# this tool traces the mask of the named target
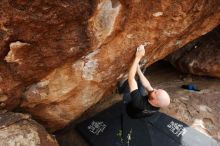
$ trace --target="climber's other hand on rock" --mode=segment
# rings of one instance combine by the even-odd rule
[[[136,55],[137,58],[142,58],[145,54],[145,52],[144,45],[141,45],[137,48]]]

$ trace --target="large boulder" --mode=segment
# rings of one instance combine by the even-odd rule
[[[60,129],[70,122],[78,117],[90,107],[96,103],[104,96],[109,94],[115,86],[118,80],[122,78],[126,72],[134,56],[136,48],[139,44],[147,43],[146,54],[144,60],[146,67],[155,62],[163,58],[172,52],[198,37],[205,34],[215,27],[220,23],[220,1],[216,0],[204,1],[191,0],[177,1],[172,0],[154,1],[128,0],[97,0],[51,1],[47,0],[43,1],[25,0],[27,1],[11,0],[2,0],[0,3],[0,25],[1,38],[0,45],[2,63],[0,65],[1,71],[0,94],[3,98],[0,105],[4,108],[12,109],[19,104],[49,129],[54,130]]]
[[[6,112],[7,113],[4,112],[0,113],[0,146],[49,146],[58,146],[58,144],[55,138],[47,133],[47,131],[39,124],[30,118],[30,116],[28,115],[18,113]]]
[[[218,26],[218,27],[204,36],[201,37],[188,44],[180,49],[169,55],[168,59],[172,65],[183,72],[188,73],[190,73],[198,75],[204,75],[209,76],[216,77],[220,78],[220,30],[220,26]]]

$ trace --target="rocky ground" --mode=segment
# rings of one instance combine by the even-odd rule
[[[48,134],[44,127],[35,121],[31,119],[31,116],[27,114],[9,112],[5,111],[7,110],[4,110],[0,111],[0,146],[58,146],[58,144],[56,140],[53,135]]]
[[[220,140],[220,125],[219,123],[220,119],[219,114],[220,116],[220,80],[215,78],[194,76],[180,73],[173,68],[169,63],[165,62],[159,62],[147,68],[146,75],[150,81],[153,87],[158,88],[162,88],[167,90],[171,96],[171,105],[167,108],[160,110],[180,120],[197,129],[207,135],[209,135],[214,138]],[[70,145],[79,146],[86,146],[88,145],[76,131],[75,132],[74,126],[77,122],[81,121],[93,115],[117,102],[121,100],[122,96],[116,93],[113,93],[112,96],[104,98],[97,104],[88,110],[79,120],[72,123],[64,129],[56,133],[57,140],[61,146],[72,146]],[[189,91],[181,88],[181,85],[190,83],[191,84],[195,84],[202,91]]]

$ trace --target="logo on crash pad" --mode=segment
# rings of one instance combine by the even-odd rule
[[[177,137],[182,136],[187,132],[186,128],[183,128],[185,127],[181,124],[173,121],[171,121],[167,126],[172,133],[177,136]]]
[[[88,128],[88,130],[92,133],[96,135],[101,135],[99,134],[103,133],[107,126],[103,121],[92,121],[87,128]]]

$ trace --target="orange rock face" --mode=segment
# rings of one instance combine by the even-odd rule
[[[219,0],[201,1],[192,0],[178,1],[167,0],[159,1],[121,0],[81,1],[77,0],[71,1],[67,0],[63,1],[34,1],[2,0],[0,3],[0,40],[0,52],[1,59],[0,70],[1,107],[11,109],[19,105],[30,113],[48,128],[52,130],[60,129],[70,122],[78,117],[90,107],[96,103],[104,96],[108,94],[127,71],[132,60],[137,46],[144,43],[148,44],[144,61],[147,66],[161,59],[190,41],[208,32],[219,24],[220,20],[220,4]]]
[[[198,75],[204,75],[216,77],[220,78],[220,30],[220,26],[218,26],[218,27],[204,36],[188,44],[175,52],[168,57],[169,60],[175,67],[183,72],[187,72]]]

